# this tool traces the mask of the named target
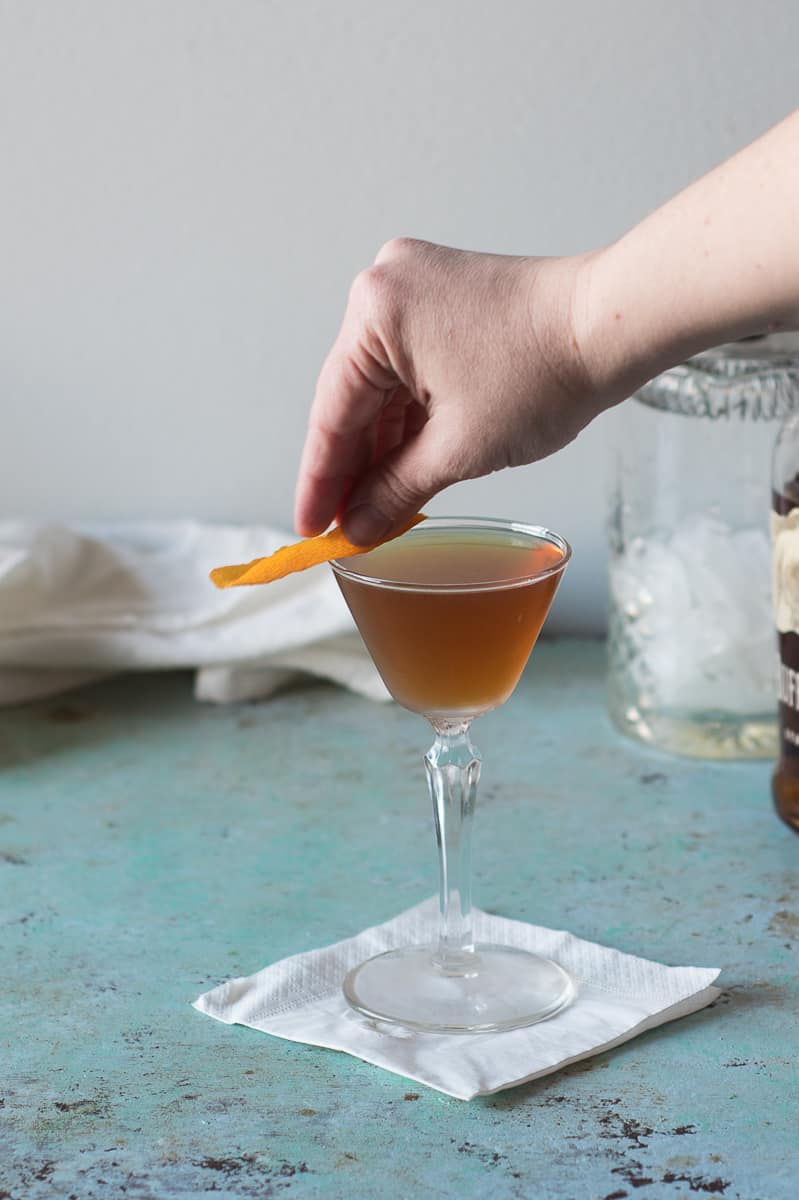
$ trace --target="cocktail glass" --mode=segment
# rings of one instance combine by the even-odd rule
[[[468,735],[472,719],[503,704],[513,692],[543,624],[571,552],[567,541],[545,528],[482,518],[429,518],[399,538],[363,555],[337,560],[331,564],[347,604],[387,688],[402,706],[429,719],[436,737],[424,760],[433,803],[440,872],[440,924],[437,944],[408,946],[377,955],[351,970],[343,984],[348,1003],[365,1016],[421,1030],[458,1033],[500,1031],[529,1025],[554,1015],[570,1003],[576,993],[572,978],[558,963],[511,946],[475,943],[471,933],[470,866],[471,829],[481,760]]]

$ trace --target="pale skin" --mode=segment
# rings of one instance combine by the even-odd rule
[[[438,492],[454,482],[541,459],[567,445],[597,414],[624,399],[649,378],[704,348],[766,331],[799,329],[799,110],[668,202],[613,244],[587,254],[561,258],[512,257],[466,252],[403,238],[390,241],[353,284],[342,327],[319,376],[297,483],[295,521],[299,534],[316,535],[337,519],[357,545],[375,541],[407,520]]]

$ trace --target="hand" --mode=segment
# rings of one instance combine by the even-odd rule
[[[298,480],[295,517],[299,533],[319,533],[337,516],[353,541],[364,545],[390,532],[448,484],[544,457],[566,444],[602,409],[623,399],[656,373],[711,345],[767,330],[799,328],[799,110],[728,161],[672,199],[611,246],[583,257],[555,259],[516,258],[468,253],[405,239],[388,242],[372,267],[356,278],[342,328],[319,378]]]
[[[354,281],[341,331],[320,373],[297,484],[295,519],[298,532],[309,536],[323,531],[336,516],[353,542],[363,545],[379,539],[419,510],[432,496],[451,483],[545,457],[572,440],[601,408],[577,346],[574,317],[584,259],[533,259],[471,253],[402,238],[385,245],[373,265]]]

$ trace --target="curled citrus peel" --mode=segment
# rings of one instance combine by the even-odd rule
[[[339,526],[324,534],[282,547],[270,556],[255,559],[248,563],[218,567],[210,571],[210,578],[218,588],[264,584],[330,560],[358,555],[369,551],[401,535],[425,519],[423,514],[418,514],[388,537],[366,546],[358,546],[347,538]]]

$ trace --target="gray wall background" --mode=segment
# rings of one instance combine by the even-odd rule
[[[3,420],[0,514],[67,517],[192,516],[290,525],[294,474],[317,370],[336,330],[351,279],[389,236],[406,233],[464,247],[514,253],[567,253],[602,244],[795,106],[799,8],[794,0],[484,0],[0,0],[0,414]],[[604,468],[620,414],[610,414],[547,463],[449,489],[431,510],[521,516],[549,524],[571,537],[576,553],[550,628],[596,630],[604,624]]]

